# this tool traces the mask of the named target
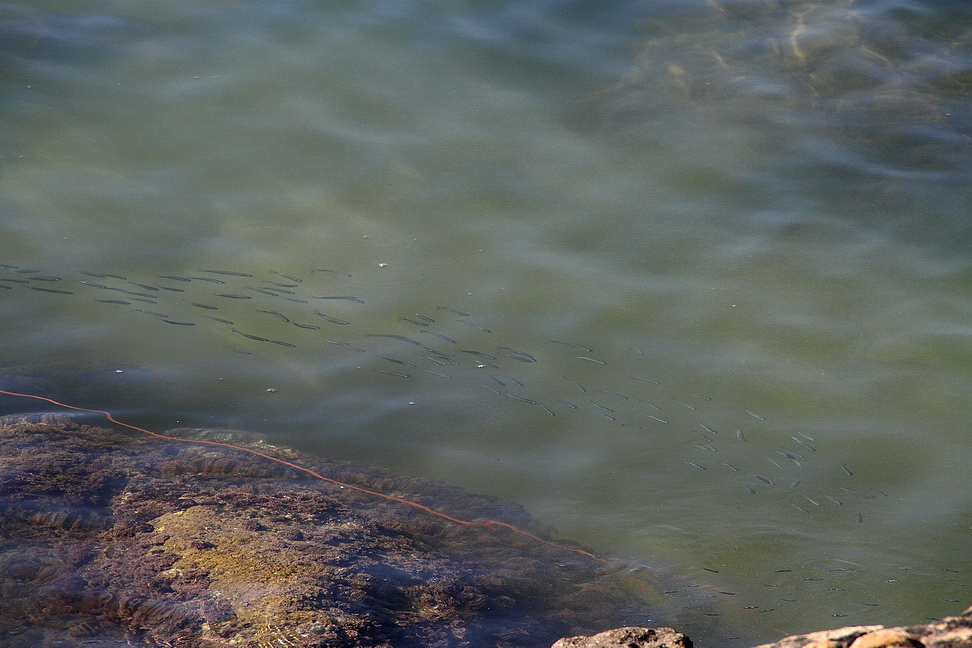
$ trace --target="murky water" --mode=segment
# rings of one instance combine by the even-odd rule
[[[1,8],[0,312],[3,364],[43,370],[51,364],[110,367],[87,373],[87,392],[47,387],[156,427],[220,424],[252,429],[318,454],[417,473],[522,503],[534,515],[600,553],[670,572],[652,597],[690,630],[701,599],[743,641],[854,623],[912,623],[960,611],[970,603],[972,356],[969,185],[970,15],[961,3],[859,3],[338,3],[63,5]],[[4,399],[5,411],[34,406]]]

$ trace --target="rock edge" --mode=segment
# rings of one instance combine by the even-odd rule
[[[760,645],[754,648],[972,648],[972,607],[968,607],[961,615],[922,625],[887,628],[881,625],[853,626],[786,637],[779,641]],[[559,639],[551,648],[694,648],[691,639],[671,628],[622,627],[589,636],[579,636]]]

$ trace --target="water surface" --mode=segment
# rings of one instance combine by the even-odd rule
[[[702,603],[744,641],[856,623],[904,624],[959,612],[969,604],[970,461],[969,138],[969,15],[960,3],[859,3],[268,3],[5,6],[2,10],[0,314],[3,364],[43,371],[52,365],[95,366],[84,403],[157,426],[230,424],[326,456],[417,473],[524,504],[532,514],[601,554],[668,571],[671,580],[650,595],[690,632]],[[135,376],[139,388],[112,387]]]

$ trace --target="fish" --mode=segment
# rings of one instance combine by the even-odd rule
[[[858,492],[845,488],[847,487],[840,486],[839,488],[846,493],[865,498],[870,499],[875,499],[877,496]]]
[[[357,297],[344,295],[346,296],[324,296],[314,297],[314,299],[333,300],[341,300],[350,301],[356,303],[364,304],[365,302]]]
[[[247,286],[246,289],[262,294],[267,295],[273,297],[277,297],[281,295],[279,293],[294,295],[292,294],[297,294],[292,291],[281,290],[279,289],[259,288],[250,286]]]
[[[487,333],[492,333],[491,330],[473,322],[465,320],[459,320],[464,323],[482,332]]]
[[[246,333],[233,328],[232,331],[244,337],[255,341],[270,342],[271,340],[267,338]]]
[[[622,400],[629,400],[629,398],[619,393],[607,390],[600,390],[602,394],[603,393],[612,396],[616,397]]]
[[[107,274],[103,274],[95,273],[78,268],[72,267],[72,270],[82,275],[91,277],[96,278],[113,278],[121,280],[126,280],[126,278],[118,275]]]
[[[752,411],[747,407],[748,408],[744,408],[746,412],[746,413],[760,421],[766,421],[766,418]]]
[[[512,352],[505,356],[511,359],[526,363],[532,363],[537,361],[535,357],[528,353],[507,347],[499,347],[499,350],[504,350]]]
[[[790,438],[796,443],[809,451],[815,452],[817,450],[811,446],[791,435]]]
[[[288,317],[283,314],[276,311],[264,310],[259,310],[258,312],[269,314],[277,318],[286,323],[290,323],[292,321]]]
[[[691,411],[695,411],[698,409],[697,408],[676,398],[672,397],[671,397],[675,402],[685,407]]]
[[[249,273],[243,272],[224,270],[205,269],[200,271],[203,272],[225,276],[240,277],[253,277],[253,275]]]
[[[413,368],[416,368],[416,365],[414,364],[397,359],[385,357],[383,355],[383,359],[387,361],[401,365],[406,366]]]
[[[506,395],[511,398],[515,400],[531,404],[537,404],[537,401],[507,393]]]
[[[520,387],[524,387],[524,383],[511,376],[504,374],[491,374],[490,377],[499,382],[496,376],[500,376],[506,380]]]
[[[337,345],[356,352],[365,352],[365,349],[361,349],[356,347],[354,347],[349,344],[345,342],[326,339],[325,341],[331,344]]]
[[[370,333],[366,335],[369,337],[383,337],[397,340],[401,341],[417,346],[424,348],[424,345],[420,342],[402,335],[390,334],[384,334]]]
[[[593,352],[594,350],[586,346],[570,342],[558,340],[549,340],[549,342],[568,346],[576,348],[581,350],[585,352]]]
[[[343,276],[351,279],[352,275],[341,271],[329,269],[316,269],[311,272],[325,272],[337,274]]]
[[[567,380],[576,386],[582,393],[586,393],[588,391],[578,383],[577,382],[565,377],[566,381]]]
[[[437,310],[445,310],[457,315],[461,317],[468,317],[471,315],[465,312],[459,311],[451,308],[445,307],[439,306],[441,307],[437,307]]]
[[[460,352],[489,360],[496,360],[496,357],[485,353],[473,350],[464,349]]]
[[[585,356],[573,356],[576,358],[591,362],[597,364],[602,365],[606,365],[607,363],[603,361],[593,358]]]
[[[452,344],[456,344],[457,342],[456,340],[437,332],[424,330],[419,332],[433,335],[447,342]]]
[[[350,322],[340,319],[331,317],[320,312],[315,310],[314,313],[318,316],[333,324],[340,325],[349,325]]]

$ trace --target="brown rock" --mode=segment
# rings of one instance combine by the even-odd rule
[[[956,617],[946,617],[940,621],[918,626],[887,628],[880,626],[855,626],[788,637],[774,643],[761,645],[756,648],[968,648],[972,648],[972,606]]]
[[[33,420],[26,416],[0,422],[0,648],[52,648],[90,643],[105,646],[204,648],[284,645],[299,648],[382,648],[395,647],[449,648],[506,645],[540,648],[561,637],[627,625],[648,613],[617,581],[601,578],[603,563],[567,544],[543,541],[545,531],[520,508],[441,484],[383,470],[318,459],[225,430],[171,430],[167,442],[53,419]],[[206,442],[230,440],[236,449]],[[294,466],[314,470],[314,478]]]
[[[972,606],[956,617],[947,617],[929,624],[905,627],[885,628],[881,625],[853,626],[787,637],[777,642],[760,645],[755,648],[972,648]],[[660,628],[622,627],[592,636],[580,636],[560,639],[551,648],[692,648],[692,640],[670,628]]]
[[[554,643],[552,648],[692,648],[692,640],[671,628],[624,627],[610,630],[591,636],[578,636],[567,638],[563,638]]]
[[[874,631],[883,629],[882,625],[872,625],[870,626],[854,626],[787,637],[775,643],[761,645],[756,648],[846,648],[859,637]]]
[[[923,644],[912,635],[902,628],[875,630],[859,637],[851,644],[851,648],[889,648],[893,647],[916,648],[920,648]]]

